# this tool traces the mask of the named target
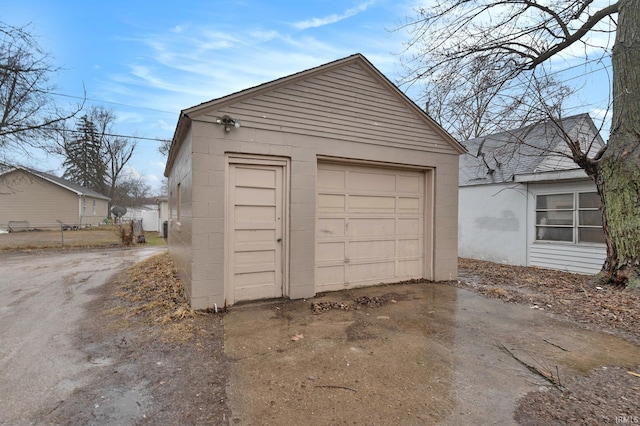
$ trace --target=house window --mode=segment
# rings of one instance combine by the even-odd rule
[[[86,215],[87,205],[87,201],[85,197],[83,197],[82,200],[82,214],[85,215]]]
[[[96,208],[96,201],[94,198],[93,203],[93,215],[95,216],[97,211]]]
[[[540,195],[536,196],[536,241],[556,241],[576,243],[605,243],[602,227],[602,218],[600,208],[600,196],[595,192],[585,192],[583,193],[573,193]]]

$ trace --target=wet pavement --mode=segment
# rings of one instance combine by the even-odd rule
[[[4,254],[0,259],[0,425],[37,424],[39,416],[53,412],[71,394],[91,381],[100,367],[109,363],[109,359],[99,358],[88,359],[82,347],[78,347],[75,339],[86,317],[93,314],[87,311],[87,305],[98,297],[97,291],[116,275],[135,263],[160,252],[165,249],[152,247],[139,249],[98,250],[89,252],[51,252],[36,254]],[[113,413],[119,420],[112,424],[132,424],[140,408],[128,393],[120,399],[121,403],[113,407]],[[136,392],[141,385],[134,382],[126,392]]]
[[[501,344],[520,359],[544,372],[550,372],[560,381],[605,365],[634,366],[640,358],[640,347],[618,338],[585,330],[570,322],[562,321],[539,309],[492,300],[449,285],[421,283],[372,287],[333,293],[307,300],[267,302],[233,306],[224,318],[225,350],[232,364],[227,400],[233,413],[231,424],[249,425],[268,424],[286,425],[309,424],[443,424],[447,425],[514,424],[513,415],[517,400],[528,392],[543,389],[551,385],[539,375],[532,372],[502,349]],[[357,305],[353,299],[386,300],[382,306]],[[312,302],[335,307],[319,314],[312,313]],[[340,304],[349,305],[349,310],[340,309]]]

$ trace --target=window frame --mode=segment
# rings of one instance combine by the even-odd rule
[[[590,229],[598,229],[603,230],[602,224],[598,225],[588,225],[584,224],[584,220],[581,221],[581,212],[596,212],[602,213],[600,207],[582,207],[580,202],[581,194],[597,194],[597,192],[592,190],[576,190],[574,191],[544,192],[534,194],[534,242],[546,244],[561,244],[584,245],[584,246],[595,245],[602,246],[606,242],[586,241],[580,241],[581,230]],[[571,225],[553,224],[541,224],[539,219],[539,214],[545,212],[571,212]],[[538,208],[539,197],[560,196],[568,196],[572,196],[572,209],[562,205],[558,208]],[[545,228],[566,229],[571,229],[572,240],[552,239],[545,239],[540,237],[541,233],[540,231]]]

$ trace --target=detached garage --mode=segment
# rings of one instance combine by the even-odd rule
[[[246,300],[286,297],[304,298],[320,292],[421,278],[446,281],[457,277],[457,203],[458,157],[465,150],[362,56],[358,54],[181,111],[164,174],[169,178],[169,250],[183,278],[192,306],[197,309],[229,305]]]

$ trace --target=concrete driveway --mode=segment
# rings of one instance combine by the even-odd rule
[[[603,365],[635,366],[640,358],[640,347],[618,338],[581,329],[573,323],[560,321],[539,309],[492,300],[448,285],[423,283],[372,287],[328,294],[311,300],[280,303],[261,303],[235,307],[224,317],[225,349],[232,365],[228,393],[228,403],[233,414],[232,424],[249,425],[349,424],[368,425],[399,424],[442,424],[447,425],[512,424],[517,400],[526,393],[548,387],[549,383],[529,370],[499,346],[503,345],[524,361],[565,381]],[[312,314],[311,302],[328,308]]]
[[[74,347],[74,337],[79,327],[79,321],[91,314],[83,307],[97,296],[93,292],[114,276],[133,264],[165,249],[153,248],[105,250],[86,252],[44,252],[36,254],[3,254],[0,260],[0,406],[0,424],[31,424],[36,420],[33,415],[39,412],[52,410],[74,390],[81,387],[89,380],[91,371],[100,360],[89,360],[80,348]]]

